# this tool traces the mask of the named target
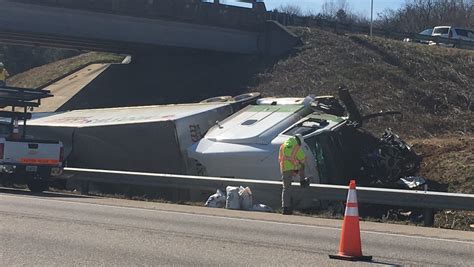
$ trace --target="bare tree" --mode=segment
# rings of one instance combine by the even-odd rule
[[[351,10],[347,0],[326,0],[323,4],[321,8],[322,12],[321,12],[323,15],[335,18],[337,14],[340,10],[345,11],[343,12],[347,14],[351,13]]]
[[[361,14],[356,14],[352,9],[347,0],[326,0],[323,4],[321,8],[321,12],[319,15],[320,17],[329,19],[333,19],[337,20],[341,22],[350,23],[367,24],[368,22],[367,18]]]
[[[279,7],[277,9],[278,12],[296,16],[303,16],[303,13],[302,8],[296,5],[288,4],[286,5],[282,5]]]
[[[379,26],[389,29],[412,32],[440,25],[452,25],[471,28],[474,27],[474,0],[407,0],[405,6],[397,10],[386,10],[380,14],[378,20]]]

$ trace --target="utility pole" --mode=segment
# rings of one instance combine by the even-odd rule
[[[372,38],[373,32],[373,0],[371,0],[371,12],[370,27],[370,35]]]

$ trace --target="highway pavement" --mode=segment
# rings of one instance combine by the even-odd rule
[[[328,259],[328,254],[337,253],[341,221],[300,216],[285,216],[278,214],[236,211],[189,206],[52,193],[34,195],[25,191],[0,188],[0,266],[77,266],[198,265],[257,265],[272,266],[279,265],[302,266],[389,265],[443,265],[474,266],[474,232],[469,232],[367,222],[361,222],[363,248],[364,254],[374,256],[374,263],[353,263]]]

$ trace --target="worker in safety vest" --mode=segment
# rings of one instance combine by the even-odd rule
[[[286,215],[292,214],[291,197],[291,184],[293,180],[293,177],[299,176],[300,178],[304,178],[304,169],[305,155],[301,147],[301,135],[294,136],[296,137],[291,137],[280,146],[279,159],[280,169],[282,176],[283,187],[282,190],[282,213]]]
[[[3,63],[1,61],[0,63],[0,86],[5,86],[6,84],[6,78],[10,77],[8,72],[5,68]]]

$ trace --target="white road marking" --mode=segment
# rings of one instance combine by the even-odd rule
[[[209,215],[175,211],[170,211],[146,208],[131,207],[127,207],[112,205],[93,203],[89,203],[70,201],[59,199],[45,199],[41,197],[31,196],[23,196],[9,195],[9,197],[15,198],[28,199],[35,198],[47,202],[54,202],[71,203],[83,205],[106,207],[106,208],[127,209],[129,210],[146,211],[163,213],[172,214],[176,214],[188,216],[193,216],[205,218],[217,218],[225,220],[239,221],[250,222],[258,222],[276,225],[291,226],[303,227],[317,229],[331,230],[340,231],[342,228],[325,226],[309,225],[300,224],[294,223],[290,223],[278,222],[254,219],[239,218],[229,217],[217,215]],[[418,236],[408,235],[404,234],[388,233],[374,231],[362,230],[361,229],[361,233],[379,235],[408,238],[426,240],[447,242],[465,244],[474,245],[474,241],[466,241],[432,237]]]

